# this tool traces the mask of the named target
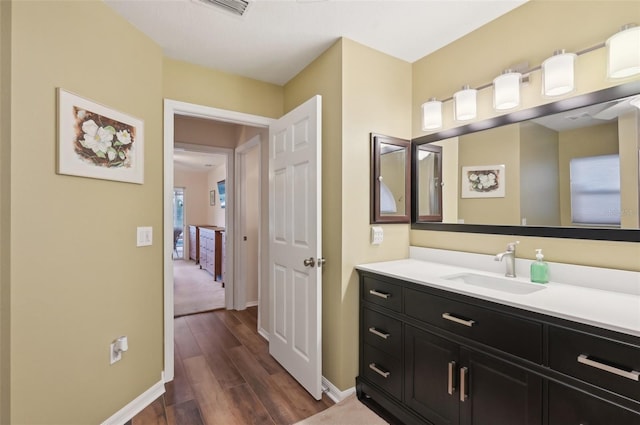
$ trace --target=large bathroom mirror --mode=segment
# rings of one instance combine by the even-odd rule
[[[412,145],[412,229],[623,241],[640,241],[640,81],[635,82],[568,99],[415,139]],[[440,216],[431,214],[433,210],[441,212]],[[433,147],[441,152],[434,156]]]
[[[409,199],[410,177],[410,141],[388,136],[371,133],[370,137],[371,143],[371,223],[410,223],[410,204]]]

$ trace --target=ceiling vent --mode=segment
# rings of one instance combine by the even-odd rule
[[[233,14],[237,16],[243,16],[246,12],[249,5],[249,1],[245,0],[196,0],[199,2],[206,5],[212,6],[225,11]]]

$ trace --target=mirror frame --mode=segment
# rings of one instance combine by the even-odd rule
[[[410,201],[411,187],[411,142],[407,140],[374,133],[370,133],[371,149],[371,157],[370,161],[371,167],[371,177],[370,186],[371,190],[370,197],[370,224],[405,223],[410,223],[410,209],[411,205]],[[384,143],[402,147],[405,151],[405,172],[404,215],[384,215],[380,213],[380,182],[378,178],[380,175],[380,143]]]
[[[640,94],[640,81],[634,81],[624,84],[523,110],[454,128],[412,139],[411,194],[411,230],[420,230],[493,234],[580,239],[634,242],[640,242],[640,229],[616,229],[594,228],[494,225],[421,222],[417,221],[418,213],[417,151],[418,146],[426,143],[430,143],[454,137],[554,114],[582,107]],[[640,165],[640,149],[637,157]]]

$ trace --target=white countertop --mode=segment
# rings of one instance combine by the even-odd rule
[[[383,275],[411,282],[535,312],[583,323],[631,335],[640,336],[640,294],[637,289],[640,284],[640,273],[636,272],[578,266],[562,265],[550,263],[551,282],[544,284],[531,283],[525,270],[532,261],[516,259],[516,270],[522,272],[515,280],[528,285],[542,285],[545,289],[527,294],[515,294],[445,279],[441,277],[462,273],[473,273],[504,278],[504,263],[493,262],[493,256],[417,248],[412,247],[411,252],[412,258],[400,260],[357,265],[355,269],[373,272]],[[565,281],[561,283],[554,281],[554,275],[567,276]],[[579,276],[584,276],[585,284],[575,282],[563,283],[568,280],[581,280]],[[474,269],[460,266],[456,264],[474,265]],[[475,265],[485,265],[486,261],[488,266],[478,269]],[[500,268],[501,273],[486,270]],[[597,276],[595,281],[586,275]],[[458,262],[454,264],[444,264],[451,261]],[[450,260],[433,261],[446,258]]]

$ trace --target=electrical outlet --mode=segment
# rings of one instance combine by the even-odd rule
[[[374,245],[380,245],[383,241],[384,234],[383,232],[383,228],[379,226],[372,226],[371,229],[371,244]]]
[[[122,351],[120,351],[116,350],[116,344],[115,342],[110,344],[110,364],[114,364],[116,362],[121,360],[122,358]]]
[[[151,246],[152,244],[152,227],[137,227],[137,245],[138,247],[147,246]]]

